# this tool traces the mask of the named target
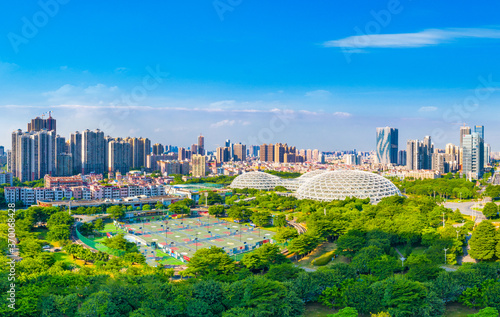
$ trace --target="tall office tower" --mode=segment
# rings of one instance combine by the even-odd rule
[[[216,162],[220,164],[221,163],[227,162],[230,161],[230,148],[228,147],[218,147],[216,150]]]
[[[132,164],[131,160],[132,156],[132,145],[128,142],[120,138],[115,138],[109,142],[108,147],[108,172],[120,172],[121,174],[125,174],[129,171]]]
[[[38,131],[40,131],[44,129],[48,131],[56,131],[56,121],[55,119],[51,117],[51,113],[49,110],[49,117],[46,119],[42,119],[44,118],[36,117],[34,120],[33,118],[29,124],[28,122],[27,128],[28,126],[27,132]]]
[[[462,172],[467,178],[471,178],[478,179],[482,177],[484,170],[484,144],[483,140],[479,134],[474,132],[463,137],[463,159]]]
[[[398,160],[397,164],[401,166],[406,166],[407,158],[407,154],[406,150],[400,150],[398,153]]]
[[[377,162],[381,164],[398,164],[398,129],[389,127],[382,128],[376,128],[376,152]]]
[[[198,147],[198,154],[203,155],[205,155],[204,140],[204,136],[200,134],[200,136],[198,138],[198,145],[197,143]]]
[[[4,146],[0,146],[0,156],[4,156],[5,154]]]
[[[287,144],[277,143],[274,146],[274,161],[278,163],[283,163],[284,161],[284,157],[286,150]]]
[[[485,142],[484,147],[484,155],[483,153],[484,160],[483,167],[489,166],[491,162],[491,148],[490,144],[486,144]]]
[[[460,164],[463,164],[463,139],[465,135],[470,135],[471,133],[471,128],[466,126],[462,126],[464,127],[460,127],[460,147],[459,160]]]
[[[98,129],[94,131],[87,130],[82,133],[82,174],[94,173],[101,174],[106,171],[106,165],[105,167],[106,160],[105,156],[107,151],[106,150],[106,142],[104,137],[104,133]]]
[[[307,149],[306,152],[306,161],[312,161],[312,151],[311,149]]]
[[[483,140],[484,142],[484,126],[480,125],[476,125],[474,128],[474,132],[479,134],[479,135]]]
[[[234,161],[246,161],[246,145],[239,143],[238,144],[234,144],[234,158],[233,156]]]
[[[231,142],[228,138],[225,142],[225,147],[231,147]]]
[[[431,141],[431,137],[430,136],[426,136],[422,144],[422,165],[421,169],[429,170],[432,169],[432,156],[434,152],[434,147]]]
[[[42,178],[47,174],[51,175],[55,173],[55,132],[46,130],[27,132],[23,133],[20,129],[12,133],[12,152],[11,157],[12,173],[23,182],[37,180]]]
[[[197,154],[198,154],[198,148],[197,144],[192,144],[190,148],[191,152],[191,158],[192,156],[192,155]]]
[[[153,145],[152,154],[155,155],[162,155],[165,151],[164,146],[161,144],[157,143]]]
[[[76,131],[76,132],[71,134],[70,137],[70,147],[69,152],[71,153],[73,162],[73,175],[74,175],[82,173],[82,135],[80,132]]]
[[[206,176],[206,157],[203,155],[196,154],[192,156],[191,165],[192,163],[192,176],[195,177],[202,177]]]
[[[73,162],[72,155],[67,153],[61,153],[57,155],[56,160],[56,171],[55,175],[58,176],[72,176],[73,174]]]
[[[179,147],[178,150],[178,160],[181,161],[186,160],[186,149],[182,147]]]
[[[260,146],[251,145],[253,146],[251,146],[250,155],[253,157],[257,157],[259,156]]]

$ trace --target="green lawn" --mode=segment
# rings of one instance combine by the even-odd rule
[[[478,312],[478,310],[472,309],[457,303],[452,303],[454,304],[447,305],[445,314],[442,316],[447,317],[465,317],[471,314],[474,314]]]
[[[305,268],[316,269],[319,267],[312,265],[312,261],[320,257],[326,253],[334,250],[337,248],[335,243],[324,243],[319,246],[309,255],[299,260],[297,264],[301,267]],[[339,256],[328,264],[329,265],[330,265],[341,262],[345,263],[348,262],[348,259],[342,256]]]
[[[309,303],[311,304],[306,304],[306,307],[305,312],[303,316],[306,317],[325,317],[329,315],[329,314],[333,314],[337,312],[339,310],[329,308],[318,303]]]
[[[56,262],[60,262],[60,261],[68,263],[68,264],[77,265],[75,261],[66,253],[62,252],[55,252],[54,255],[54,260],[55,258]]]
[[[162,251],[158,250],[156,250],[156,256],[159,257],[163,257],[163,260],[159,261],[160,264],[165,265],[181,265],[185,264],[181,261],[168,255]]]
[[[34,232],[38,233],[38,239],[43,240],[47,240],[47,235],[49,230],[47,228],[43,227],[37,227],[32,230],[32,232]]]

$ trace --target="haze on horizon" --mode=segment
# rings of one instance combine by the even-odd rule
[[[317,148],[323,151],[355,149],[365,151],[375,149],[375,127],[391,126],[399,129],[399,148],[404,147],[407,139],[420,139],[429,134],[439,149],[447,143],[458,143],[460,125],[485,125],[485,138],[495,152],[500,150],[500,128],[496,120],[500,114],[500,64],[497,59],[500,53],[499,2],[487,1],[480,4],[430,1],[346,2],[341,3],[314,1],[306,4],[277,1],[270,3],[262,0],[233,2],[239,5],[214,6],[212,1],[197,3],[137,3],[124,5],[120,1],[42,1],[48,5],[7,3],[1,5],[0,54],[0,145],[10,148],[11,131],[25,128],[30,119],[52,110],[57,122],[59,134],[67,138],[72,131],[99,128],[111,136],[144,136],[155,142],[189,147],[201,132],[205,135],[207,149],[212,150],[227,139],[248,144],[286,142],[299,148]]]

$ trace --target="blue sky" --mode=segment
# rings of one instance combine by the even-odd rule
[[[58,131],[63,137],[76,130],[100,128],[112,136],[145,136],[156,142],[186,146],[194,143],[199,132],[205,134],[207,147],[213,149],[227,138],[241,143],[287,142],[302,148],[318,148],[325,151],[348,149],[370,150],[375,148],[375,127],[389,125],[400,129],[400,148],[407,140],[431,135],[439,148],[450,142],[458,142],[458,128],[461,123],[486,125],[486,141],[492,144],[494,150],[500,150],[500,128],[497,122],[500,112],[500,26],[498,1],[485,1],[479,4],[444,1],[316,1],[304,2],[249,0],[185,1],[107,1],[44,0],[27,4],[3,3],[0,7],[0,143],[9,148],[11,130],[24,127],[31,117],[52,110],[58,122]]]

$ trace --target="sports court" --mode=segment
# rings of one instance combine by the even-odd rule
[[[148,246],[162,250],[169,255],[183,261],[188,261],[198,249],[207,248],[214,246],[222,248],[230,255],[237,254],[253,250],[265,243],[270,243],[274,233],[269,231],[254,228],[247,224],[243,224],[233,223],[206,216],[176,219],[160,217],[150,217],[144,218],[140,217],[129,220],[128,223],[117,223],[117,225],[128,233],[128,238],[133,240],[141,246]]]

